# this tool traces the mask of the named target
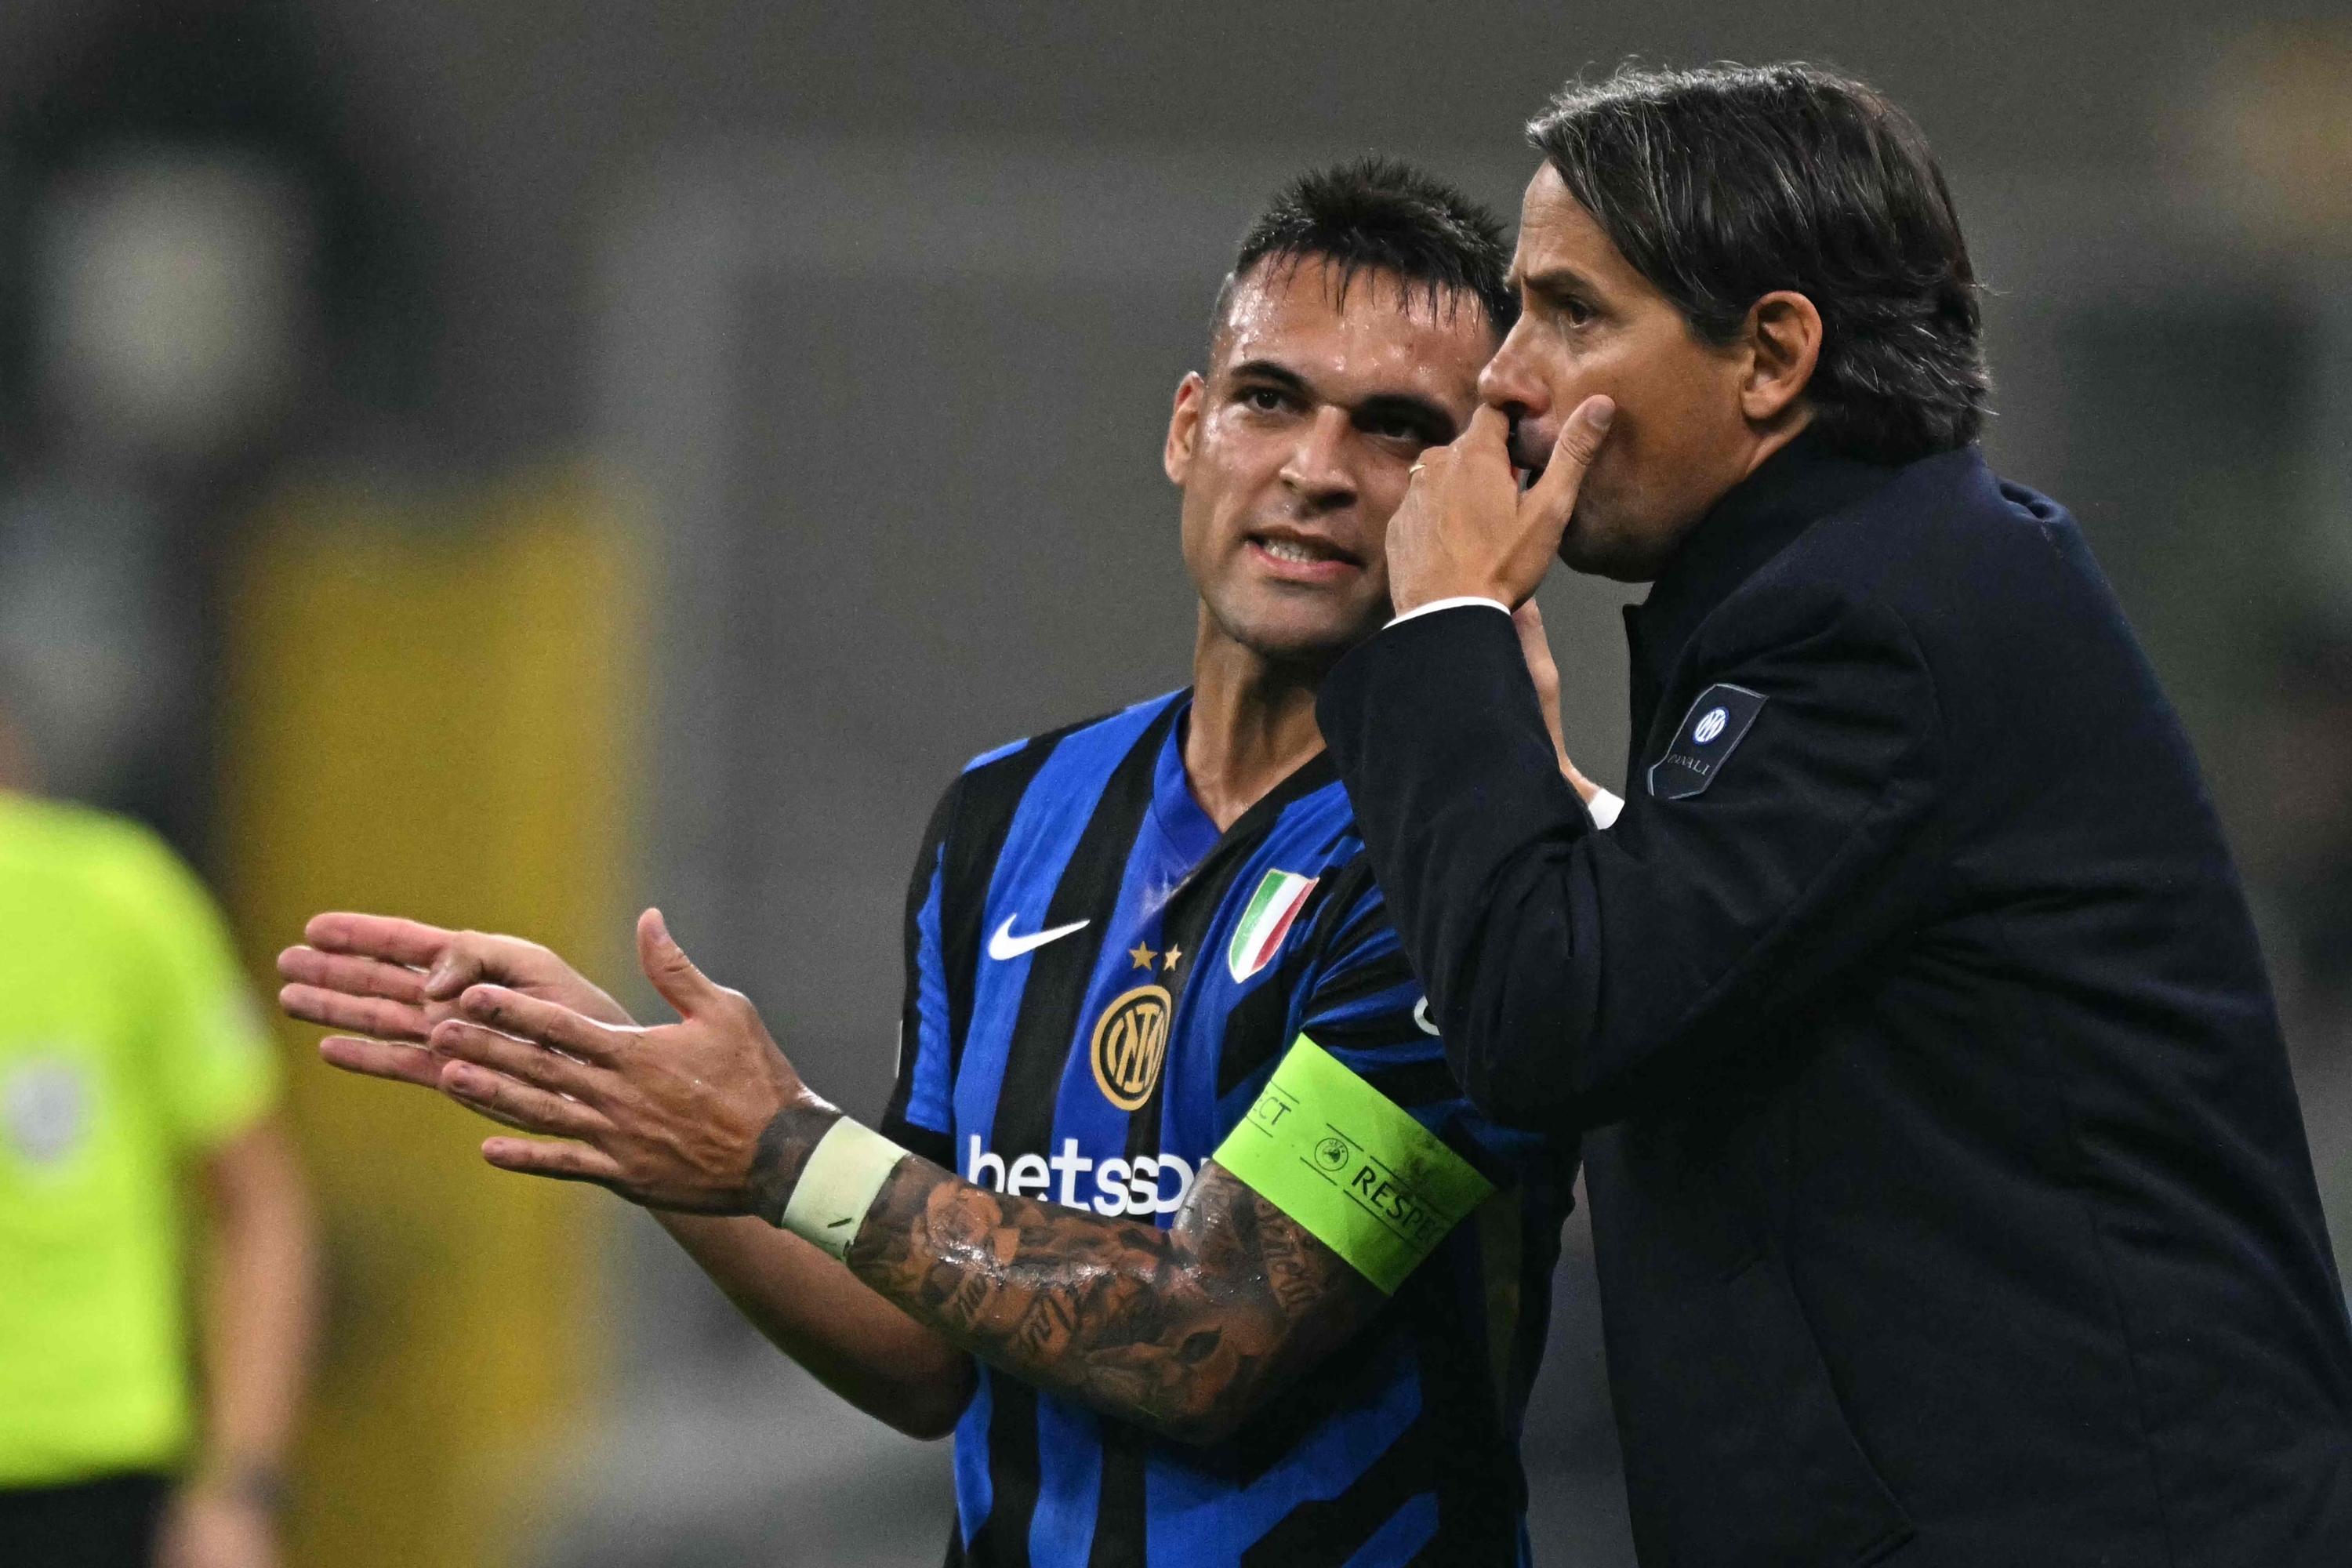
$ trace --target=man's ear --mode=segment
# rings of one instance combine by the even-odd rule
[[[1205,383],[1199,372],[1188,372],[1177,387],[1163,453],[1163,469],[1171,482],[1180,487],[1185,483],[1193,453],[1205,398]]]
[[[1818,310],[1805,295],[1788,289],[1765,294],[1751,307],[1744,328],[1750,365],[1740,387],[1743,416],[1753,424],[1767,425],[1779,421],[1792,409],[1806,389],[1817,365],[1822,340],[1822,324]]]

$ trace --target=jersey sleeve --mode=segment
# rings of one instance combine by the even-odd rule
[[[899,1026],[896,1081],[879,1128],[886,1136],[938,1164],[954,1169],[951,1117],[952,1060],[949,996],[941,930],[946,852],[961,778],[943,794],[927,827],[909,879],[903,928],[905,978]]]
[[[220,1147],[257,1122],[276,1104],[279,1085],[275,1046],[241,969],[225,921],[211,895],[189,868],[163,844],[142,832],[127,839],[113,868],[114,892],[135,930],[136,981],[145,1003],[146,1032],[165,1121],[175,1145],[200,1152]]]
[[[1431,1002],[1411,963],[1368,858],[1360,858],[1342,873],[1327,921],[1326,954],[1307,977],[1297,1030],[1443,1140],[1497,1188],[1517,1191],[1554,1228],[1570,1210],[1581,1140],[1564,1132],[1535,1133],[1499,1125],[1472,1101],[1450,1067]]]
[[[1306,980],[1297,1032],[1304,1034],[1397,1105],[1424,1121],[1442,1122],[1466,1106],[1445,1065],[1444,1048],[1380,888],[1371,875],[1369,860],[1360,857],[1339,877],[1325,922],[1324,954]]]
[[[1486,1122],[1454,1083],[1417,983],[1367,860],[1360,856],[1339,870],[1326,872],[1328,891],[1315,921],[1314,955],[1292,995],[1294,1025],[1265,1079],[1213,1157],[1222,1166],[1390,1295],[1498,1192],[1511,1193],[1507,1212],[1522,1215],[1532,1173],[1526,1156],[1546,1154],[1539,1137],[1509,1133],[1497,1144]],[[1464,1258],[1482,1257],[1482,1239]]]

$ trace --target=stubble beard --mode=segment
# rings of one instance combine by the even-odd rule
[[[1276,612],[1249,618],[1224,613],[1214,604],[1204,600],[1207,615],[1223,639],[1259,659],[1270,674],[1282,674],[1310,684],[1318,681],[1339,659],[1379,630],[1391,614],[1384,595],[1379,605],[1368,608],[1347,627],[1333,629],[1327,619],[1321,626],[1307,625]]]

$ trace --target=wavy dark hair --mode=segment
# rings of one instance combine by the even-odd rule
[[[1822,317],[1823,344],[1807,393],[1820,434],[1840,451],[1895,463],[1969,445],[1979,437],[1990,397],[1978,286],[1946,181],[1919,129],[1874,89],[1811,65],[1784,64],[1681,70],[1622,68],[1597,84],[1571,83],[1528,127],[1528,137],[1633,266],[1660,289],[1707,342],[1729,342],[1759,297],[1783,289],[1805,294]]]
[[[1475,300],[1498,337],[1517,320],[1518,300],[1507,281],[1510,256],[1499,218],[1452,184],[1396,158],[1367,156],[1303,174],[1284,189],[1245,233],[1218,295],[1213,318],[1213,334],[1223,331],[1238,281],[1260,265],[1323,258],[1335,265],[1341,298],[1357,276],[1369,269],[1391,275],[1437,309],[1465,299]]]

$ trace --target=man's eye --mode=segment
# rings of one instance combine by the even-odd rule
[[[1270,413],[1279,411],[1287,405],[1288,400],[1286,395],[1276,389],[1266,387],[1255,387],[1244,390],[1242,400],[1244,405],[1255,411]]]

